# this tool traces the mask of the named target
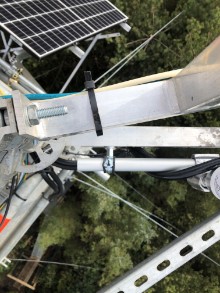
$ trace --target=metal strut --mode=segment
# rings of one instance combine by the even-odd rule
[[[141,263],[136,267],[109,286],[97,292],[98,293],[142,293],[174,271],[211,246],[220,240],[220,213],[218,213],[177,239],[157,253]]]

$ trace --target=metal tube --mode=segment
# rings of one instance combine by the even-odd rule
[[[90,44],[88,48],[76,66],[66,82],[63,86],[61,90],[60,89],[60,93],[64,93],[64,92],[69,85],[75,75],[85,60],[92,49],[99,38],[100,36],[100,34],[96,35],[93,39],[93,40]]]
[[[14,247],[29,228],[33,222],[29,219],[35,219],[32,211],[36,208],[38,201],[44,201],[47,205],[49,202],[42,197],[42,193],[45,192],[48,187],[47,183],[42,179],[39,174],[32,176],[37,179],[31,182],[34,184],[28,184],[29,179],[25,182],[28,189],[25,189],[23,194],[21,194],[24,198],[27,197],[29,192],[31,192],[31,196],[23,204],[19,209],[15,215],[12,220],[0,234],[0,259],[4,258]],[[41,213],[38,213],[38,217],[39,215]]]
[[[11,80],[10,83],[12,88],[16,90],[18,90],[22,93],[25,94],[29,94],[30,92],[18,83],[15,81]]]
[[[7,215],[7,219],[10,221],[22,207],[24,204],[24,200],[27,200],[29,196],[31,196],[32,193],[36,186],[42,181],[42,177],[38,174],[34,176],[33,176],[28,180],[23,183],[18,189],[16,193],[17,194],[21,197],[16,196],[12,197],[10,205],[10,208]],[[4,206],[0,212],[0,215],[3,217],[4,214],[6,209],[6,205],[5,208]],[[1,228],[1,232],[2,231],[5,229]]]
[[[120,172],[133,172],[144,171],[151,172],[168,171],[182,169],[190,167],[196,164],[194,159],[173,159],[143,158],[115,158],[115,171]],[[101,171],[103,170],[103,158],[88,158],[84,159],[77,159],[77,167],[78,171],[86,172]]]
[[[9,80],[8,76],[1,70],[0,71],[0,80],[6,84],[8,84]]]
[[[48,206],[49,202],[46,198],[52,191],[38,173],[31,178],[23,183],[19,189],[19,195],[25,198],[28,197],[28,199],[21,207],[17,212],[14,219],[13,223],[9,223],[9,225],[5,228],[4,232],[0,233],[0,260],[7,255],[14,247],[20,239],[26,232],[33,223],[44,210]],[[69,178],[70,178],[73,172],[71,171],[63,170],[58,175],[63,182]],[[44,197],[41,195],[44,194]]]
[[[26,214],[24,219],[19,225],[13,232],[13,234],[9,236],[9,237],[0,250],[0,259],[4,257],[10,253],[10,252],[15,246],[23,236],[30,227],[31,225],[39,216],[44,210],[45,208],[49,203],[46,199],[42,198],[34,205],[33,209],[29,210],[29,213]]]
[[[25,94],[29,94],[30,92],[21,85],[15,81],[11,80],[10,83],[11,88],[17,90],[18,90],[22,93]],[[6,86],[9,82],[9,77],[2,71],[0,71],[0,80],[6,84]]]
[[[26,87],[26,86],[31,89],[36,93],[45,93],[44,91],[32,83],[27,79],[24,76],[20,75],[19,78],[19,82],[20,82],[22,86]],[[3,71],[5,71],[8,76],[10,76],[17,73],[15,69],[14,69],[6,62],[0,58],[0,66],[1,66]]]

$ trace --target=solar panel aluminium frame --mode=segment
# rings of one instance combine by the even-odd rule
[[[40,59],[67,47],[86,39],[99,33],[105,30],[127,21],[128,17],[120,10],[113,4],[108,0],[104,0],[107,3],[111,5],[113,9],[113,11],[116,11],[120,13],[124,18],[111,24],[104,27],[96,30],[94,28],[94,31],[88,34],[78,38],[72,41],[59,46],[59,47],[49,50],[45,53],[44,54],[40,54],[34,49],[24,41],[16,35],[13,31],[6,27],[5,23],[0,23],[0,27],[5,31],[10,34],[10,35],[15,42],[20,46],[25,48],[33,55],[34,55]],[[18,0],[13,2],[1,4],[4,5],[11,5],[21,3],[24,1]],[[93,0],[95,1],[90,3],[90,4],[99,3],[103,0]],[[87,20],[90,18],[84,18],[86,19],[78,18],[80,19],[76,21],[76,26],[78,21]],[[67,7],[63,2],[62,0],[58,0],[58,2],[62,4]],[[99,13],[101,14],[94,15],[94,17],[103,15],[106,13]],[[77,5],[75,6],[71,6],[72,8],[80,6],[81,5]],[[61,28],[64,26],[59,26],[61,27],[56,27],[55,29]],[[33,0],[29,0],[26,2],[30,2]],[[13,22],[9,22],[7,23],[11,23]],[[40,15],[42,14],[37,14]]]

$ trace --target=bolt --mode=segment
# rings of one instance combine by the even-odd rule
[[[114,157],[114,147],[109,147],[105,148],[107,149],[107,156],[110,157]]]
[[[49,118],[54,117],[66,115],[68,112],[68,111],[67,107],[63,106],[51,107],[52,108],[37,109],[37,106],[35,105],[31,105],[27,107],[27,113],[29,122],[31,126],[35,125],[39,125],[41,119]]]

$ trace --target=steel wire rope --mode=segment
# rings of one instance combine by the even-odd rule
[[[88,175],[82,172],[78,172],[93,182],[102,187],[100,188],[95,186],[89,183],[79,179],[74,176],[73,177],[75,180],[80,182],[81,183],[91,187],[109,195],[119,200],[120,200],[126,204],[131,207],[133,206],[134,211],[135,210],[146,218],[150,221],[151,221],[176,238],[179,238],[179,236],[159,223],[155,220],[148,216],[144,214],[141,211],[139,207],[125,200],[118,195],[113,192]],[[216,265],[220,267],[220,263],[214,260],[210,257],[204,253],[200,253],[200,255],[201,255]],[[175,227],[176,226],[173,226],[177,229],[179,229]]]
[[[114,173],[115,176],[126,185],[131,189],[134,191],[140,196],[144,199],[154,207],[161,210],[159,207],[158,207],[150,200],[144,195],[141,193],[135,188],[124,179],[121,176],[116,173]]]
[[[99,270],[101,269],[91,267],[89,266],[79,265],[71,263],[66,263],[50,261],[33,260],[25,259],[15,259],[9,258],[10,261],[30,262],[34,262],[48,264],[61,265],[65,266],[69,266],[79,268],[83,268],[95,270]]]
[[[83,172],[79,172],[79,174],[81,174],[99,186],[100,187],[97,187],[89,183],[75,177],[73,177],[75,180],[79,182],[92,188],[94,188],[105,193],[118,200],[129,206],[131,208],[158,226],[167,232],[175,237],[178,237],[175,233],[168,229],[164,226],[149,216],[139,209],[139,207],[122,198],[118,195],[113,192],[109,189],[105,187],[97,181],[88,175],[84,174]]]
[[[160,210],[162,212],[164,211],[156,205],[151,201],[144,195],[141,193],[135,188],[120,176],[116,173],[114,175],[126,185],[131,189],[137,194],[147,201],[148,202],[154,207],[158,210]],[[165,223],[169,226],[176,230],[181,232],[181,230],[173,225],[167,221],[158,216],[153,213],[152,212],[152,216],[160,220]],[[144,211],[146,210],[142,208],[141,208],[140,209]]]
[[[167,23],[155,33],[140,45],[127,55],[111,68],[108,70],[98,78],[95,80],[95,84],[96,83],[102,79],[108,74],[111,72],[121,64],[123,64],[122,65],[119,70],[117,69],[115,73],[114,73],[104,82],[98,87],[100,87],[107,83],[113,76],[129,62],[135,55],[147,45],[149,44],[152,39],[165,29],[183,13],[184,12],[181,12],[177,15]],[[124,64],[121,63],[125,62],[124,63]],[[128,61],[126,60],[129,59]]]
[[[129,202],[129,201],[124,200],[120,197],[120,198],[115,197],[116,196],[118,196],[119,197],[118,195],[114,193],[109,190],[109,192],[101,188],[100,188],[93,186],[87,185],[90,187],[94,188],[95,189],[105,193],[111,196],[113,196],[114,198],[119,200],[122,201],[130,206],[132,205],[134,208],[139,210],[139,211],[144,213],[149,215],[154,218],[155,218],[168,225],[173,226],[168,223],[168,222],[156,215],[151,212],[148,211],[134,204]],[[88,185],[86,184],[85,184],[86,182],[77,178],[73,178],[77,181],[83,184]],[[140,214],[144,215],[142,213]],[[175,229],[177,229],[176,227]]]

